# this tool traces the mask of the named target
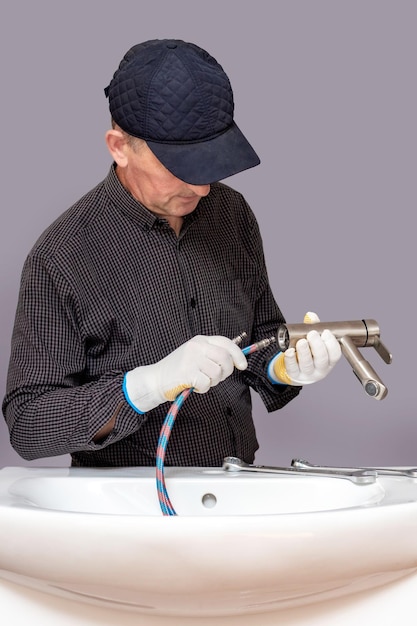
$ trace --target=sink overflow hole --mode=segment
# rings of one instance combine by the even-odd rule
[[[202,500],[202,504],[207,508],[213,508],[215,507],[217,503],[217,499],[215,495],[211,493],[207,493],[203,495]]]

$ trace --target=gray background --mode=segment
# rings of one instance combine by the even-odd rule
[[[259,0],[253,3],[230,0],[90,1],[15,1],[2,10],[0,39],[2,144],[1,157],[1,275],[0,384],[3,396],[21,267],[33,242],[49,223],[106,175],[110,162],[103,138],[110,120],[103,92],[125,51],[143,39],[173,37],[195,42],[215,55],[231,78],[234,91],[236,120],[261,156],[262,165],[226,181],[243,192],[259,218],[273,291],[289,323],[301,321],[306,310],[317,311],[323,321],[375,318],[381,327],[381,337],[395,357],[388,367],[370,347],[363,352],[389,388],[388,398],[380,402],[367,397],[344,358],[327,380],[304,389],[302,396],[277,413],[268,415],[258,397],[254,397],[256,421],[261,448],[256,460],[260,463],[288,464],[295,455],[323,464],[417,464],[415,324],[415,254],[414,214],[416,202],[416,31],[417,3],[413,0]],[[11,450],[5,425],[0,419],[0,465],[68,465],[69,456],[26,463]]]

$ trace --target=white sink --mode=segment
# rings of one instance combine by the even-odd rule
[[[161,516],[153,468],[94,469],[6,468],[0,471],[0,578],[48,593],[102,606],[115,607],[154,616],[229,616],[268,612],[326,600],[383,585],[417,569],[417,479],[382,475],[372,484],[355,484],[347,479],[291,475],[230,473],[210,468],[166,468],[165,475],[169,495],[178,515],[170,517]]]

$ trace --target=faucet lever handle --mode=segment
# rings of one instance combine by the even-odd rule
[[[378,335],[375,339],[373,346],[377,352],[379,354],[386,364],[391,364],[392,362],[392,353],[389,352],[388,348],[384,345],[379,336]]]

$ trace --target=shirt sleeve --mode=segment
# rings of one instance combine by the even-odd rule
[[[83,314],[82,305],[77,299],[65,280],[54,267],[52,262],[33,255],[27,258],[23,269],[18,303],[11,345],[11,352],[6,393],[3,403],[3,412],[9,429],[12,446],[24,459],[31,460],[37,458],[66,454],[81,450],[95,450],[125,437],[138,429],[141,423],[141,417],[131,411],[124,401],[122,389],[123,371],[109,371],[95,380],[88,379],[86,375],[86,344],[79,321]],[[115,427],[110,435],[98,444],[93,441],[96,434],[113,416],[117,416]]]

